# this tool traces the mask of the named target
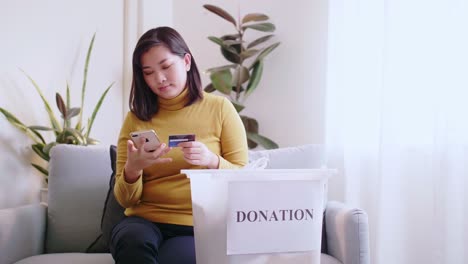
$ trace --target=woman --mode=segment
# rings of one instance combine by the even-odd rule
[[[217,169],[238,168],[247,164],[247,140],[242,122],[234,107],[226,98],[203,92],[199,73],[194,58],[182,37],[173,29],[166,26],[148,30],[139,40],[133,54],[133,81],[130,96],[130,109],[121,128],[118,145],[116,182],[114,188],[115,197],[124,208],[127,217],[113,228],[110,248],[116,263],[195,263],[191,198],[189,181],[186,176],[180,173],[180,169]],[[138,149],[130,139],[130,132],[154,129],[162,142],[154,152],[144,152],[144,144]],[[196,141],[180,143],[174,149],[167,146],[168,135],[195,134]]]

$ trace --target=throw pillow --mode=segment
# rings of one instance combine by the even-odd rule
[[[118,223],[125,217],[124,212],[125,209],[119,204],[115,198],[113,190],[115,182],[116,164],[116,146],[112,145],[110,147],[110,158],[111,162],[112,174],[109,181],[109,190],[108,190],[103,210],[101,221],[101,233],[96,239],[88,248],[86,251],[88,253],[105,253],[109,252],[109,244],[112,230],[114,226]]]

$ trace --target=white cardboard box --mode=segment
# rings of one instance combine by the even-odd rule
[[[321,237],[323,213],[328,179],[336,171],[328,169],[299,169],[271,170],[181,170],[190,178],[191,184],[195,242],[197,263],[210,264],[251,264],[296,263],[320,264]]]

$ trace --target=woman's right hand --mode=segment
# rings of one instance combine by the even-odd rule
[[[160,144],[160,145],[156,150],[152,152],[148,152],[144,151],[144,147],[145,139],[141,137],[141,148],[137,149],[132,140],[127,140],[127,160],[124,169],[124,175],[125,181],[129,183],[133,183],[137,181],[143,169],[148,167],[154,164],[171,162],[173,158],[160,158],[172,150],[164,143]]]

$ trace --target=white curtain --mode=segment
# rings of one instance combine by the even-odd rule
[[[331,180],[330,197],[361,207],[369,213],[372,264],[468,264],[468,148],[468,0],[329,0],[329,28],[328,79],[326,101],[326,136],[329,166],[338,168],[340,173]]]

